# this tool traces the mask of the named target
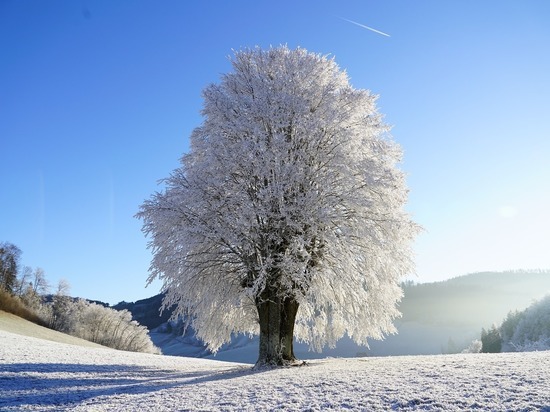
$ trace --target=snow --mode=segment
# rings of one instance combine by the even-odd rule
[[[356,358],[312,360],[305,366],[256,371],[250,365],[201,359],[145,354],[73,345],[21,335],[0,329],[0,411],[161,411],[306,410],[310,411],[331,410],[499,410],[550,411],[550,352]]]
[[[97,347],[101,347],[101,345],[79,338],[52,330],[48,328],[40,326],[31,322],[9,313],[0,310],[0,330],[2,330],[28,336],[49,340],[57,342],[83,346]]]

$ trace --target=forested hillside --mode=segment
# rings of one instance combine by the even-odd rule
[[[120,310],[127,310],[131,312],[134,320],[138,321],[142,325],[146,326],[150,330],[155,328],[168,321],[172,313],[172,310],[166,310],[161,312],[162,300],[165,295],[161,293],[152,297],[134,302],[127,302],[123,301],[113,306],[113,309]]]
[[[479,323],[480,327],[495,322],[500,322],[510,310],[518,310],[523,309],[530,305],[534,299],[539,299],[550,292],[550,271],[531,272],[513,271],[509,272],[488,272],[471,274],[440,282],[417,284],[405,284],[404,289],[405,296],[401,303],[400,308],[403,314],[402,321],[415,321],[437,325],[466,324]]]
[[[378,355],[395,354],[421,354],[454,353],[465,350],[474,339],[480,339],[481,328],[500,323],[510,311],[523,310],[533,303],[535,299],[540,299],[550,292],[550,271],[512,271],[508,272],[488,272],[471,274],[440,282],[417,284],[404,284],[404,297],[400,305],[400,309],[403,315],[396,323],[399,331],[398,335],[389,336],[385,341],[372,341],[369,353]]]

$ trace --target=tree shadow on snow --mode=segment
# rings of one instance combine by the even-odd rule
[[[172,388],[224,380],[228,380],[256,373],[251,367],[237,366],[233,368],[216,371],[208,370],[182,371],[140,366],[116,365],[50,364],[46,363],[19,363],[0,366],[0,410],[4,407],[23,407],[54,406],[67,407],[92,398],[116,395],[136,395],[154,392]]]

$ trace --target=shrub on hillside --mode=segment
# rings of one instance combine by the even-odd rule
[[[469,346],[462,351],[462,353],[480,353],[482,350],[483,345],[481,341],[477,339],[476,339],[472,341]]]
[[[159,353],[159,349],[154,346],[148,334],[147,328],[132,320],[131,313],[125,310],[119,311],[80,299],[76,301],[64,300],[58,303],[57,309],[53,309],[53,317],[59,330],[70,334],[102,345],[121,350],[151,353]],[[51,307],[56,307],[55,299]]]
[[[46,324],[36,312],[26,306],[25,304],[19,297],[15,296],[4,290],[0,289],[0,310],[10,313],[25,319],[43,326],[46,326]]]
[[[502,339],[500,335],[500,332],[496,325],[494,325],[488,330],[482,329],[481,338],[482,345],[481,352],[484,353],[500,353],[502,348]]]
[[[76,300],[65,295],[69,287],[67,281],[61,281],[56,294],[45,296],[49,286],[42,269],[38,269],[33,272],[29,269],[22,272],[21,279],[17,279],[19,286],[17,290],[20,296],[15,296],[10,292],[0,289],[0,309],[11,313],[52,329],[117,349],[137,352],[160,353],[149,337],[147,328],[132,320],[131,314],[127,311],[119,311],[80,299]],[[33,281],[27,281],[32,276]]]

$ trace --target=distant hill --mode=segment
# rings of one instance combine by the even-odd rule
[[[530,305],[534,299],[540,299],[550,292],[550,271],[538,272],[488,272],[471,274],[454,278],[446,281],[411,285],[405,285],[404,289],[405,297],[399,306],[403,314],[403,321],[417,321],[440,325],[457,324],[455,325],[471,324],[490,325],[496,322],[501,322],[503,318],[510,310],[523,309]]]
[[[399,307],[403,315],[396,323],[400,334],[388,337],[384,342],[375,341],[371,345],[371,353],[382,354],[421,354],[452,353],[464,349],[474,339],[479,339],[481,328],[501,323],[508,313],[513,310],[523,310],[539,299],[550,293],[550,271],[513,271],[508,272],[485,272],[466,275],[440,282],[417,284],[404,286],[404,297]]]
[[[526,309],[533,301],[550,293],[550,271],[487,272],[471,274],[440,282],[404,285],[404,297],[399,306],[403,316],[395,322],[399,334],[389,336],[383,341],[371,341],[368,349],[357,345],[347,338],[343,338],[334,349],[327,349],[321,354],[309,352],[305,344],[296,344],[295,353],[303,359],[331,356],[335,357],[407,355],[451,353],[461,351],[474,339],[479,339],[481,328],[501,323],[509,311]],[[173,332],[178,328],[166,323],[172,313],[166,310],[160,317],[159,310],[164,295],[160,294],[150,298],[131,303],[122,302],[112,308],[129,310],[137,321],[149,328],[152,341],[167,354],[204,357],[212,357],[201,342],[196,339],[192,330],[187,330],[184,336]],[[257,352],[257,340],[239,336],[219,351],[215,359],[224,360],[229,359],[254,363]]]
[[[142,325],[146,326],[150,330],[155,328],[168,321],[172,314],[172,310],[166,310],[161,313],[160,309],[162,305],[162,301],[165,295],[163,294],[159,294],[152,297],[134,302],[125,302],[123,301],[111,307],[116,310],[127,310],[132,313],[133,319],[137,321]]]

